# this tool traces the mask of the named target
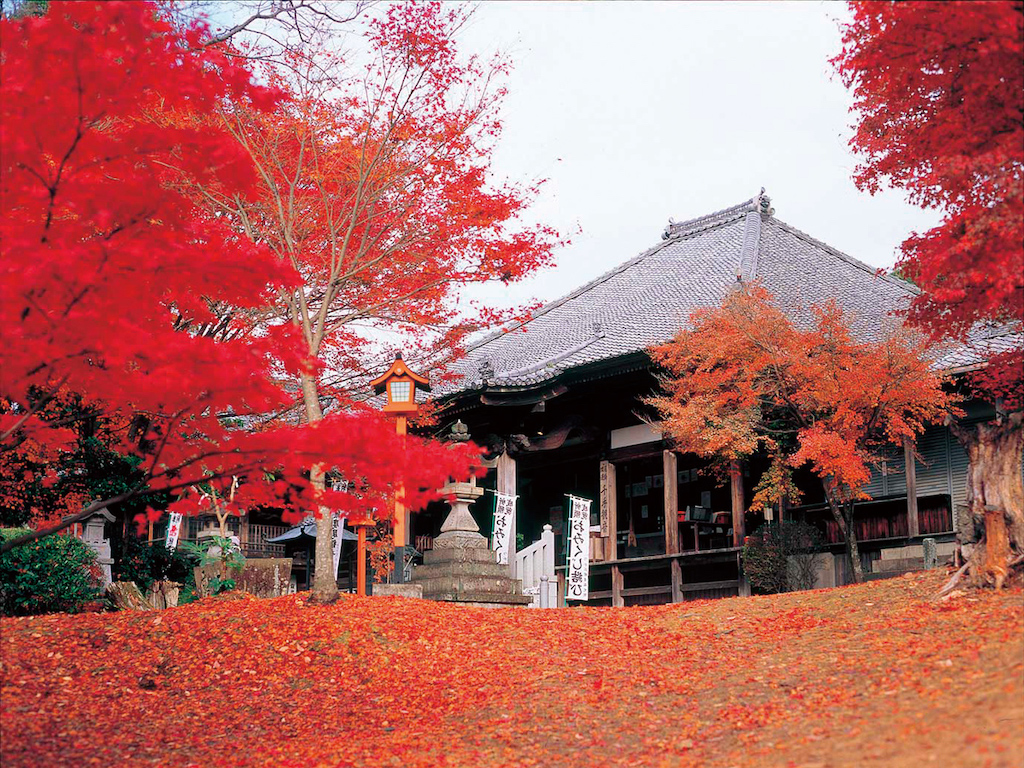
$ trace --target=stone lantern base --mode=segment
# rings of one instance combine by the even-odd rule
[[[425,599],[485,607],[524,606],[530,604],[531,598],[522,594],[521,582],[511,576],[511,566],[497,564],[494,552],[488,546],[469,510],[469,505],[484,493],[472,480],[468,483],[450,483],[441,491],[455,499],[451,504],[452,509],[434,543],[433,549],[424,554],[424,564],[415,569],[412,576],[413,583],[422,586],[422,594]]]

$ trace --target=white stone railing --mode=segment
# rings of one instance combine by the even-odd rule
[[[555,540],[551,525],[544,525],[541,539],[515,554],[512,564],[513,576],[522,581],[523,595],[530,595],[533,599],[529,607],[538,607],[543,608],[556,607],[557,599],[557,581],[555,573]]]

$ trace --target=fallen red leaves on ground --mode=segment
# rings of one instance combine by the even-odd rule
[[[348,598],[331,607],[305,605],[297,595],[268,601],[241,596],[211,599],[164,612],[4,619],[2,623],[2,764],[7,767],[55,765],[500,766],[855,766],[1020,766],[1024,760],[1024,600],[1022,590],[965,593],[945,602],[934,600],[942,575],[931,573],[833,590],[645,608],[549,610],[484,610],[393,598]]]

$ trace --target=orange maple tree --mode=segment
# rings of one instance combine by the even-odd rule
[[[967,503],[984,546],[977,547],[969,564],[978,578],[1001,583],[1007,572],[1007,561],[1024,558],[1024,483],[1020,472],[1024,451],[1024,189],[1024,2],[851,2],[852,21],[844,27],[843,51],[832,62],[853,94],[857,125],[850,145],[863,156],[854,178],[859,188],[874,192],[887,185],[906,190],[914,203],[939,210],[944,216],[936,227],[905,240],[897,267],[923,289],[910,308],[910,320],[937,339],[947,338],[978,347],[978,355],[988,360],[963,382],[972,394],[995,404],[995,417],[973,424],[955,423],[950,426],[969,456]],[[991,340],[998,328],[1009,342],[995,348]]]
[[[863,489],[870,479],[870,468],[886,445],[901,445],[950,411],[951,401],[931,367],[921,339],[896,323],[876,342],[859,342],[852,337],[840,309],[833,302],[815,309],[812,327],[799,329],[772,302],[771,294],[755,284],[730,292],[720,307],[698,310],[691,316],[690,326],[669,343],[652,350],[653,359],[664,367],[663,394],[649,400],[663,415],[665,431],[681,449],[724,462],[741,461],[763,451],[772,462],[758,484],[753,501],[755,508],[778,504],[784,497],[796,502],[799,492],[792,480],[792,469],[807,465],[820,478],[830,510],[845,540],[851,573],[858,582],[863,578],[854,525],[855,502],[869,497]]]
[[[281,373],[313,370],[308,351],[287,334],[250,332],[264,308],[287,287],[301,284],[301,275],[265,245],[245,238],[229,222],[207,215],[181,187],[182,173],[244,199],[258,198],[258,181],[248,157],[228,132],[211,128],[194,117],[218,112],[228,104],[261,112],[275,109],[286,96],[276,87],[256,84],[247,62],[204,42],[209,34],[202,24],[175,30],[149,2],[51,3],[43,16],[3,20],[2,147],[2,234],[5,249],[0,286],[0,316],[5,338],[0,365],[0,439],[7,450],[32,449],[42,461],[68,449],[68,425],[44,417],[46,406],[60,392],[69,391],[102,414],[119,450],[140,459],[140,483],[122,493],[92,502],[83,512],[59,523],[64,526],[100,507],[154,491],[178,491],[200,483],[222,484],[220,497],[241,477],[234,511],[260,504],[284,507],[292,520],[317,507],[354,508],[379,504],[403,478],[410,504],[424,503],[448,476],[467,473],[470,449],[450,449],[428,441],[400,440],[382,416],[353,405],[314,425],[278,424],[259,430],[243,428],[264,414],[287,408],[296,398],[281,381]],[[357,493],[339,493],[310,482],[309,468],[319,463],[360,481]],[[190,513],[202,510],[198,493],[176,499],[171,508]],[[216,337],[196,330],[218,322],[224,332]],[[221,305],[238,309],[227,318],[217,313]],[[54,532],[56,526],[36,530],[29,538]],[[25,537],[4,542],[4,549],[23,543]]]

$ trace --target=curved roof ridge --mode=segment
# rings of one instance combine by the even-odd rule
[[[670,220],[663,233],[663,240],[675,237],[688,235],[720,224],[723,220],[735,218],[742,214],[759,210],[761,196],[757,196],[741,203],[685,221],[677,222]]]
[[[737,277],[744,282],[750,282],[756,279],[758,258],[760,247],[761,223],[761,213],[757,211],[748,211],[745,216],[745,231]]]
[[[921,290],[911,283],[867,264],[821,241],[772,215],[767,218],[789,233],[860,269],[884,280],[913,294],[919,294]]]
[[[606,272],[575,290],[541,307],[527,319],[518,321],[487,335],[476,342],[466,347],[465,352],[470,352],[496,339],[521,328],[532,320],[582,295],[639,263],[675,242],[686,238],[732,222],[735,217],[719,219],[703,227],[686,232],[666,240],[640,253],[631,259]]]

